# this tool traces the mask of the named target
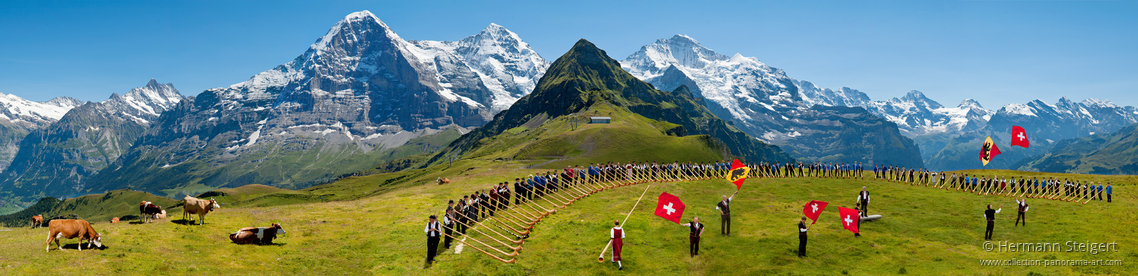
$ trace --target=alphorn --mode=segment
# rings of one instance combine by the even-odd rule
[[[473,248],[486,255],[496,259],[504,263],[516,263],[516,258],[513,258],[509,260],[505,260],[497,256],[463,241],[463,240],[458,239],[450,235],[446,235],[444,232],[444,235],[450,237],[454,240],[459,242],[467,246],[468,247]]]
[[[518,252],[515,251],[511,253],[507,253],[497,248],[484,243],[476,239],[475,239],[471,236],[464,233],[459,232],[458,234],[462,235],[464,237],[480,244],[484,246],[500,253],[506,256],[513,257],[517,256]],[[457,240],[459,239],[454,239],[452,236],[452,239]],[[444,235],[446,235],[445,232]]]
[[[651,185],[647,185],[647,186],[640,197],[626,216],[626,217],[621,223],[621,227],[626,223],[631,214],[635,209],[638,204],[642,199],[647,190],[651,187]],[[599,255],[598,260],[598,262],[603,262],[604,258],[603,259],[603,254],[607,251],[612,242],[611,238],[610,241],[605,246],[602,251]]]
[[[523,242],[513,240],[492,229],[486,228],[503,238],[508,240],[515,244],[520,244]],[[477,231],[488,237],[490,236],[481,231],[480,229],[472,226],[472,225],[464,223],[465,222],[457,221],[470,229]],[[500,241],[495,238],[491,237],[493,240],[497,241],[503,245],[516,251],[520,249],[520,245],[518,248],[514,248]],[[482,222],[474,220],[479,225],[485,225]],[[459,214],[465,217],[465,215]],[[467,219],[471,219],[468,216]]]

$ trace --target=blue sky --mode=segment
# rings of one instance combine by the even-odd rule
[[[1051,104],[1064,95],[1078,101],[1091,97],[1111,100],[1124,106],[1138,104],[1138,3],[1126,1],[620,1],[346,1],[295,2],[291,1],[3,1],[0,10],[0,91],[39,101],[62,95],[95,102],[145,84],[150,78],[172,83],[185,95],[195,95],[208,88],[232,85],[296,57],[340,19],[353,11],[370,10],[405,39],[457,40],[475,33],[495,22],[517,33],[546,59],[555,60],[579,38],[587,38],[619,60],[657,39],[685,33],[722,54],[752,56],[795,77],[829,88],[851,87],[867,93],[876,100],[902,96],[910,90],[919,90],[945,105],[954,106],[966,98],[975,98],[991,110],[1012,102],[1023,103],[1038,97]]]

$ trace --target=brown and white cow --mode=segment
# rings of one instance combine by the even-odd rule
[[[49,222],[49,234],[46,244],[46,250],[50,253],[50,245],[53,240],[61,251],[62,247],[59,240],[66,238],[67,239],[79,238],[80,245],[76,247],[81,251],[82,249],[82,241],[87,240],[89,249],[92,245],[96,248],[102,248],[101,235],[94,230],[90,223],[84,220],[60,219],[56,219]]]
[[[151,202],[147,201],[142,201],[139,207],[141,219],[145,222],[151,222],[152,220],[157,218],[156,215],[162,212],[162,207]]]
[[[32,228],[35,228],[42,227],[43,221],[43,216],[41,215],[36,215],[31,218],[31,223],[33,224]]]
[[[118,217],[113,217],[110,221],[110,223],[115,224],[119,223],[120,222],[120,218]]]
[[[199,217],[199,225],[204,224],[204,216],[215,209],[220,209],[220,207],[215,199],[204,200],[189,196],[184,197],[183,220],[186,220],[188,215],[192,221],[192,214],[197,214]]]
[[[229,235],[231,241],[238,244],[250,244],[254,243],[259,244],[273,244],[272,240],[279,234],[285,234],[285,230],[278,223],[274,223],[269,227],[248,227],[240,229],[236,232]]]

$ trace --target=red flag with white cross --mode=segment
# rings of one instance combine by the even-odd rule
[[[1026,131],[1022,127],[1018,126],[1013,126],[1012,129],[1011,146],[1020,146],[1024,148],[1029,148],[1029,140],[1026,135]]]
[[[856,209],[852,209],[840,207],[838,206],[841,223],[844,228],[854,233],[859,233],[858,227],[858,223],[860,219],[858,211]]]
[[[679,198],[666,192],[662,192],[658,199],[658,202],[655,213],[656,215],[678,224],[681,223],[681,219],[685,206]]]
[[[825,208],[828,204],[827,202],[812,200],[805,205],[803,209],[804,215],[809,218],[813,220],[812,224],[816,223],[817,220],[821,213]]]

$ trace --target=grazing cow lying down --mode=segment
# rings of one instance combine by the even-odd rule
[[[440,177],[436,179],[436,183],[440,185],[445,184],[449,184],[450,182],[451,181],[447,178],[444,178]]]
[[[142,201],[139,207],[141,218],[144,222],[151,222],[152,220],[157,218],[156,215],[163,211],[161,206],[152,203],[148,201]]]
[[[118,217],[113,217],[110,222],[113,224],[118,223],[120,222],[120,218]]]
[[[215,209],[220,209],[219,205],[215,199],[204,200],[189,196],[184,197],[183,220],[186,220],[188,214],[191,220],[192,218],[192,214],[198,214],[199,218],[199,224],[204,224],[204,216]]]
[[[46,244],[46,250],[50,253],[50,245],[53,240],[61,251],[62,247],[59,240],[66,238],[67,239],[79,238],[80,245],[78,247],[80,252],[82,249],[82,244],[83,240],[88,240],[88,248],[94,247],[101,248],[101,235],[94,230],[90,223],[84,220],[56,219],[49,222],[49,234]]]
[[[271,227],[248,227],[240,229],[236,232],[229,235],[230,239],[235,243],[240,244],[250,244],[254,243],[259,244],[273,244],[272,240],[276,237],[277,234],[285,234],[285,230],[277,223],[273,223]]]
[[[33,216],[32,219],[31,223],[33,224],[32,228],[42,227],[43,221],[43,216],[41,215],[35,215],[37,216]]]
[[[158,214],[155,214],[155,219],[164,219],[167,217],[166,212],[165,210],[161,210]]]

